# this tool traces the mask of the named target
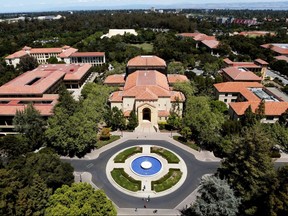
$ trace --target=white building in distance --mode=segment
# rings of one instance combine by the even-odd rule
[[[101,36],[100,38],[102,39],[106,37],[110,38],[117,35],[122,35],[120,36],[127,34],[129,34],[137,36],[139,34],[134,30],[136,29],[109,29],[109,32],[108,33]]]

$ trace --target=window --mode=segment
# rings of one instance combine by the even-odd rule
[[[225,96],[228,96],[228,93],[225,93]]]
[[[227,99],[224,99],[224,102],[227,102]]]
[[[236,99],[232,99],[231,102],[236,102]]]

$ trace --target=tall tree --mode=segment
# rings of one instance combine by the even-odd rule
[[[131,130],[133,130],[137,127],[138,123],[138,121],[136,113],[134,109],[130,112],[129,118],[128,116],[128,121],[127,128]]]
[[[24,135],[28,140],[32,147],[32,149],[36,149],[40,147],[44,144],[44,135],[46,123],[38,110],[34,108],[32,104],[28,104],[28,105],[23,111],[19,110],[16,111],[16,114],[13,120],[13,124],[15,127],[15,131],[16,131]]]
[[[256,117],[255,113],[253,113],[251,105],[250,104],[246,110],[245,110],[244,114],[241,118],[241,122],[242,126],[244,126],[251,127],[256,124],[257,120],[257,115]]]
[[[240,198],[236,197],[233,190],[230,187],[226,180],[222,180],[215,176],[206,176],[201,179],[200,186],[198,190],[199,196],[197,196],[196,200],[190,208],[182,211],[182,216],[236,216],[238,212],[238,207],[240,203]]]
[[[90,185],[86,183],[75,183],[70,187],[65,185],[55,191],[55,192],[49,199],[47,207],[45,211],[45,215],[49,216],[60,215],[58,216],[72,215],[76,216],[85,215],[91,215],[112,216],[116,216],[117,214],[116,210],[111,201],[106,197],[105,193],[101,190],[96,190]]]
[[[241,196],[243,201],[240,209],[241,214],[248,215],[256,215],[260,211],[261,213],[262,204],[264,195],[268,193],[275,177],[275,171],[270,156],[270,152],[273,142],[262,129],[260,124],[257,124],[251,127],[245,127],[241,133],[241,137],[233,140],[234,144],[234,149],[221,164],[221,168],[218,169],[218,173],[221,178],[226,178],[231,186],[235,191],[237,196]]]

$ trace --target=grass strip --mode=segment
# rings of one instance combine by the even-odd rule
[[[180,169],[169,169],[169,172],[164,176],[158,180],[154,181],[151,182],[152,191],[153,189],[155,192],[159,192],[164,191],[172,187],[180,180],[182,176],[182,171],[181,173]]]
[[[141,153],[142,152],[142,148],[140,147],[133,147],[128,149],[127,149],[118,154],[114,159],[114,162],[117,163],[124,163],[126,159],[137,153]]]
[[[155,147],[151,147],[151,153],[154,153],[159,155],[166,159],[168,162],[169,163],[179,163],[180,161],[180,160],[175,154],[170,151],[167,150],[163,148]]]
[[[115,181],[118,184],[122,187],[128,190],[136,192],[137,191],[141,190],[141,181],[136,180],[131,177],[125,172],[123,168],[115,168],[111,171],[111,175],[112,177]]]
[[[112,142],[116,141],[116,140],[120,139],[120,136],[118,135],[111,135],[109,140],[98,140],[97,142],[97,146],[96,144],[97,148],[98,149],[106,145],[111,143]]]

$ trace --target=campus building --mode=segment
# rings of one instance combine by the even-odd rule
[[[257,59],[252,62],[234,62],[227,58],[226,57],[223,61],[225,66],[221,71],[222,76],[224,81],[229,81],[236,82],[234,81],[241,82],[260,82],[265,78],[268,65],[268,63],[261,59]]]
[[[261,84],[257,82],[225,82],[223,83],[214,84],[215,90],[215,95],[218,100],[224,102],[229,108],[229,114],[232,119],[237,119],[241,118],[244,114],[248,107],[251,106],[253,113],[257,109],[261,101],[265,101],[265,117],[260,122],[267,123],[275,123],[279,118],[288,108],[288,97],[281,92],[275,88],[266,88]]]
[[[111,37],[119,35],[122,36],[126,34],[134,35],[136,36],[139,34],[134,30],[136,29],[109,29],[109,32],[108,33],[103,35],[100,37],[101,39],[106,38],[111,38]]]
[[[78,52],[78,50],[69,46],[64,46],[60,48],[33,48],[25,46],[22,50],[16,52],[6,57],[5,58],[6,64],[9,65],[13,65],[15,68],[19,63],[21,58],[28,55],[34,57],[40,65],[41,64],[47,64],[48,59],[52,57],[56,57],[58,61],[62,61],[66,63],[66,64],[77,63],[88,63],[92,65],[92,66],[96,66],[104,64],[106,61],[104,52]]]
[[[219,44],[219,42],[216,38],[215,36],[209,36],[205,34],[201,33],[181,33],[177,35],[177,36],[185,38],[189,38],[193,39],[196,43],[196,48],[199,48],[200,45],[205,46],[207,48],[208,48],[212,55],[214,54],[214,50],[218,48]]]
[[[73,89],[81,87],[89,75],[91,66],[90,64],[83,64],[79,65],[73,64],[68,65],[62,64],[51,65],[47,64],[48,65],[41,65],[37,68],[31,71],[26,72],[0,87],[0,134],[6,134],[13,133],[13,126],[12,122],[17,110],[24,110],[28,104],[33,104],[34,108],[36,108],[45,119],[54,114],[53,113],[53,109],[57,102],[59,96],[57,94],[60,87],[63,83],[68,89]]]
[[[166,75],[166,64],[164,60],[156,56],[138,56],[128,61],[126,74],[118,75],[112,75],[107,77],[104,83],[109,85],[116,86],[118,81],[120,87],[119,91],[113,92],[110,96],[109,100],[111,104],[111,107],[117,107],[124,112],[124,116],[128,117],[133,109],[135,111],[138,117],[139,126],[148,122],[157,132],[158,128],[158,122],[166,122],[170,113],[171,109],[175,108],[179,115],[182,116],[183,104],[186,98],[181,92],[173,90],[172,84],[176,82],[183,82],[188,81],[187,76],[175,74]],[[155,69],[158,68],[161,72]]]

